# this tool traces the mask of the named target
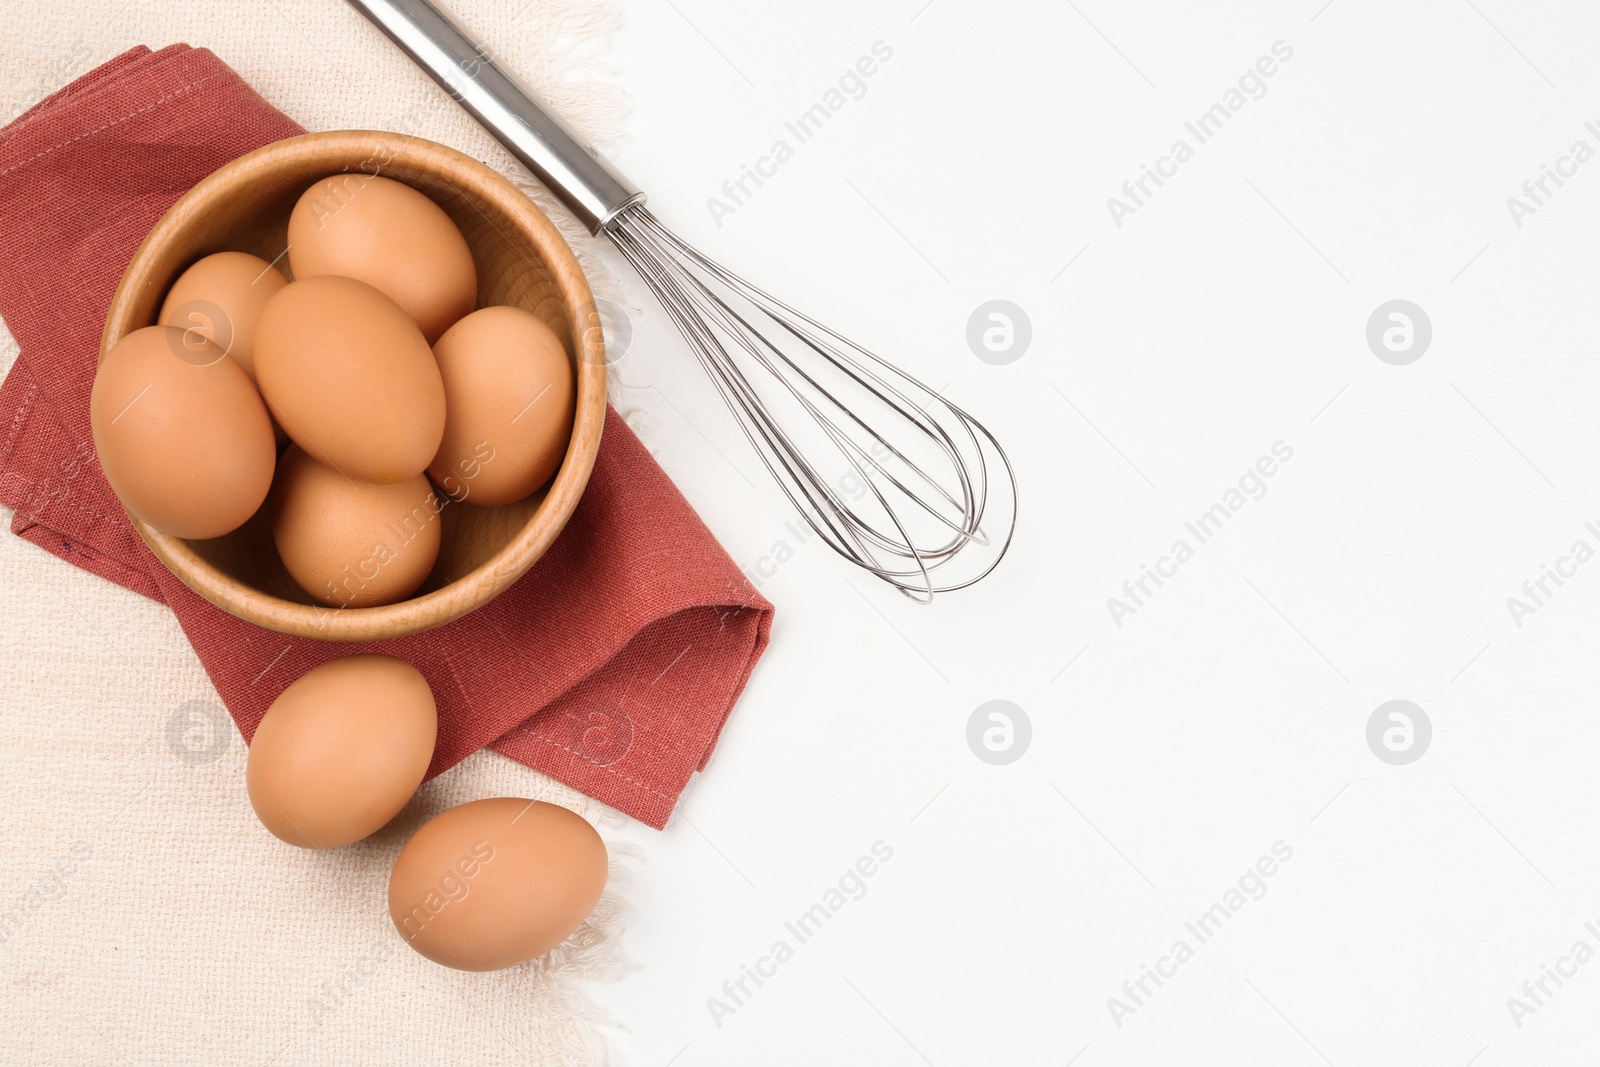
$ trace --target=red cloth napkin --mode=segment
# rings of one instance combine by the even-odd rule
[[[442,628],[403,639],[352,646],[291,638],[233,618],[189,590],[159,563],[131,528],[96,463],[88,417],[89,396],[104,317],[121,274],[142,237],[177,198],[216,167],[258,146],[303,132],[207,50],[177,45],[158,51],[132,49],[48,98],[0,131],[0,312],[22,349],[0,392],[0,502],[16,510],[11,530],[66,560],[170,606],[246,739],[286,685],[323,661],[363,651],[390,653],[419,667],[439,701],[440,729],[431,777],[486,745],[659,828],[694,772],[702,769],[769,635],[773,607],[754,590],[623,421],[610,411],[590,485],[564,533],[530,573],[490,604]]]

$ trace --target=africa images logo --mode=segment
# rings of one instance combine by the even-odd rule
[[[719,1030],[728,1018],[737,1013],[769,981],[778,975],[780,967],[794,958],[798,948],[813,939],[828,922],[850,902],[862,899],[868,892],[868,881],[894,857],[894,848],[881,839],[870,845],[869,853],[861,856],[837,878],[818,900],[793,920],[784,922],[785,936],[775,940],[766,952],[755,960],[754,966],[742,963],[739,976],[724,981],[719,996],[708,997],[706,1004],[712,1019]]]

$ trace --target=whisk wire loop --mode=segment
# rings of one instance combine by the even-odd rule
[[[832,550],[919,601],[970,585],[993,570],[1009,547],[1015,527],[1016,480],[1008,457],[988,428],[934,390],[863,347],[753,285],[678,238],[640,204],[632,204],[608,221],[603,230],[650,286],[707,373],[762,462],[796,510]],[[774,401],[748,376],[746,361],[797,415],[804,414],[843,463],[837,484],[826,477],[773,410]],[[990,453],[1005,477],[1003,536],[996,540],[984,532],[983,519],[991,504]],[[971,545],[990,550],[975,572],[943,582],[935,575]],[[876,505],[868,512],[841,492],[853,475],[860,502]],[[877,418],[897,428],[892,433],[868,420]]]

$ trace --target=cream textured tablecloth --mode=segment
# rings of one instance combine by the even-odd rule
[[[438,810],[477,797],[516,794],[574,806],[607,832],[608,810],[505,758],[482,752],[430,784],[392,825],[366,843],[329,853],[304,853],[272,839],[253,817],[244,789],[245,747],[171,614],[163,606],[72,567],[9,534],[0,534],[0,915],[0,1063],[503,1064],[593,1063],[604,1057],[604,1022],[587,998],[584,984],[617,969],[624,859],[614,847],[612,884],[596,916],[571,942],[537,965],[484,975],[463,974],[428,963],[401,944],[388,920],[384,897],[392,859],[415,827]],[[7,121],[46,94],[130,46],[184,42],[212,49],[276,106],[310,129],[373,128],[404,130],[462,149],[512,174],[511,159],[388,43],[340,0],[169,4],[148,0],[63,4],[28,1],[8,4],[0,22],[0,120]],[[453,0],[449,7],[583,130],[603,143],[616,133],[623,102],[598,61],[616,19],[597,3]],[[0,332],[0,373],[18,354],[9,332]]]

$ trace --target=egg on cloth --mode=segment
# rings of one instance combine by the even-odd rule
[[[244,370],[217,346],[174,327],[156,325],[129,332],[107,352],[96,373],[90,400],[91,428],[99,461],[107,480],[128,511],[158,531],[181,538],[202,539],[222,536],[244,524],[265,500],[272,481],[276,457],[272,425],[267,410]]]
[[[290,685],[269,707],[251,739],[246,775],[250,803],[263,825],[278,838],[297,847],[319,849],[340,847],[365,838],[387,824],[415,794],[431,761],[437,737],[437,708],[431,689],[419,671],[406,661],[384,655],[358,654],[325,662]]]
[[[541,319],[520,307],[496,306],[475,311],[451,326],[433,347],[446,394],[446,421],[440,448],[427,470],[437,485],[450,497],[485,506],[504,505],[524,498],[549,481],[565,455],[574,420],[575,379],[570,359],[558,335]]]
[[[291,212],[288,229],[289,260],[294,278],[303,279],[318,275],[339,275],[364,281],[388,295],[416,322],[430,344],[475,306],[478,285],[475,266],[466,239],[441,207],[417,189],[389,178],[346,172],[315,183],[303,193]]]
[[[425,476],[418,474],[397,483],[379,484],[356,481],[319,462],[293,444],[280,459],[269,508],[273,540],[289,574],[310,595],[328,606],[357,608],[393,603],[410,595],[424,582],[436,562],[442,540],[442,503]]]
[[[511,797],[472,801],[442,812],[418,830],[398,855],[389,883],[388,902],[392,921],[402,938],[425,958],[459,970],[488,971],[514,966],[545,955],[579,928],[598,903],[608,875],[608,856],[600,836],[586,820],[563,806]]]
[[[355,279],[326,275],[293,281],[266,303],[255,333],[254,362],[260,392],[289,437],[307,452],[351,479],[379,483],[399,482],[421,474],[438,450],[445,422],[444,387],[430,347],[414,323],[383,292]]]

